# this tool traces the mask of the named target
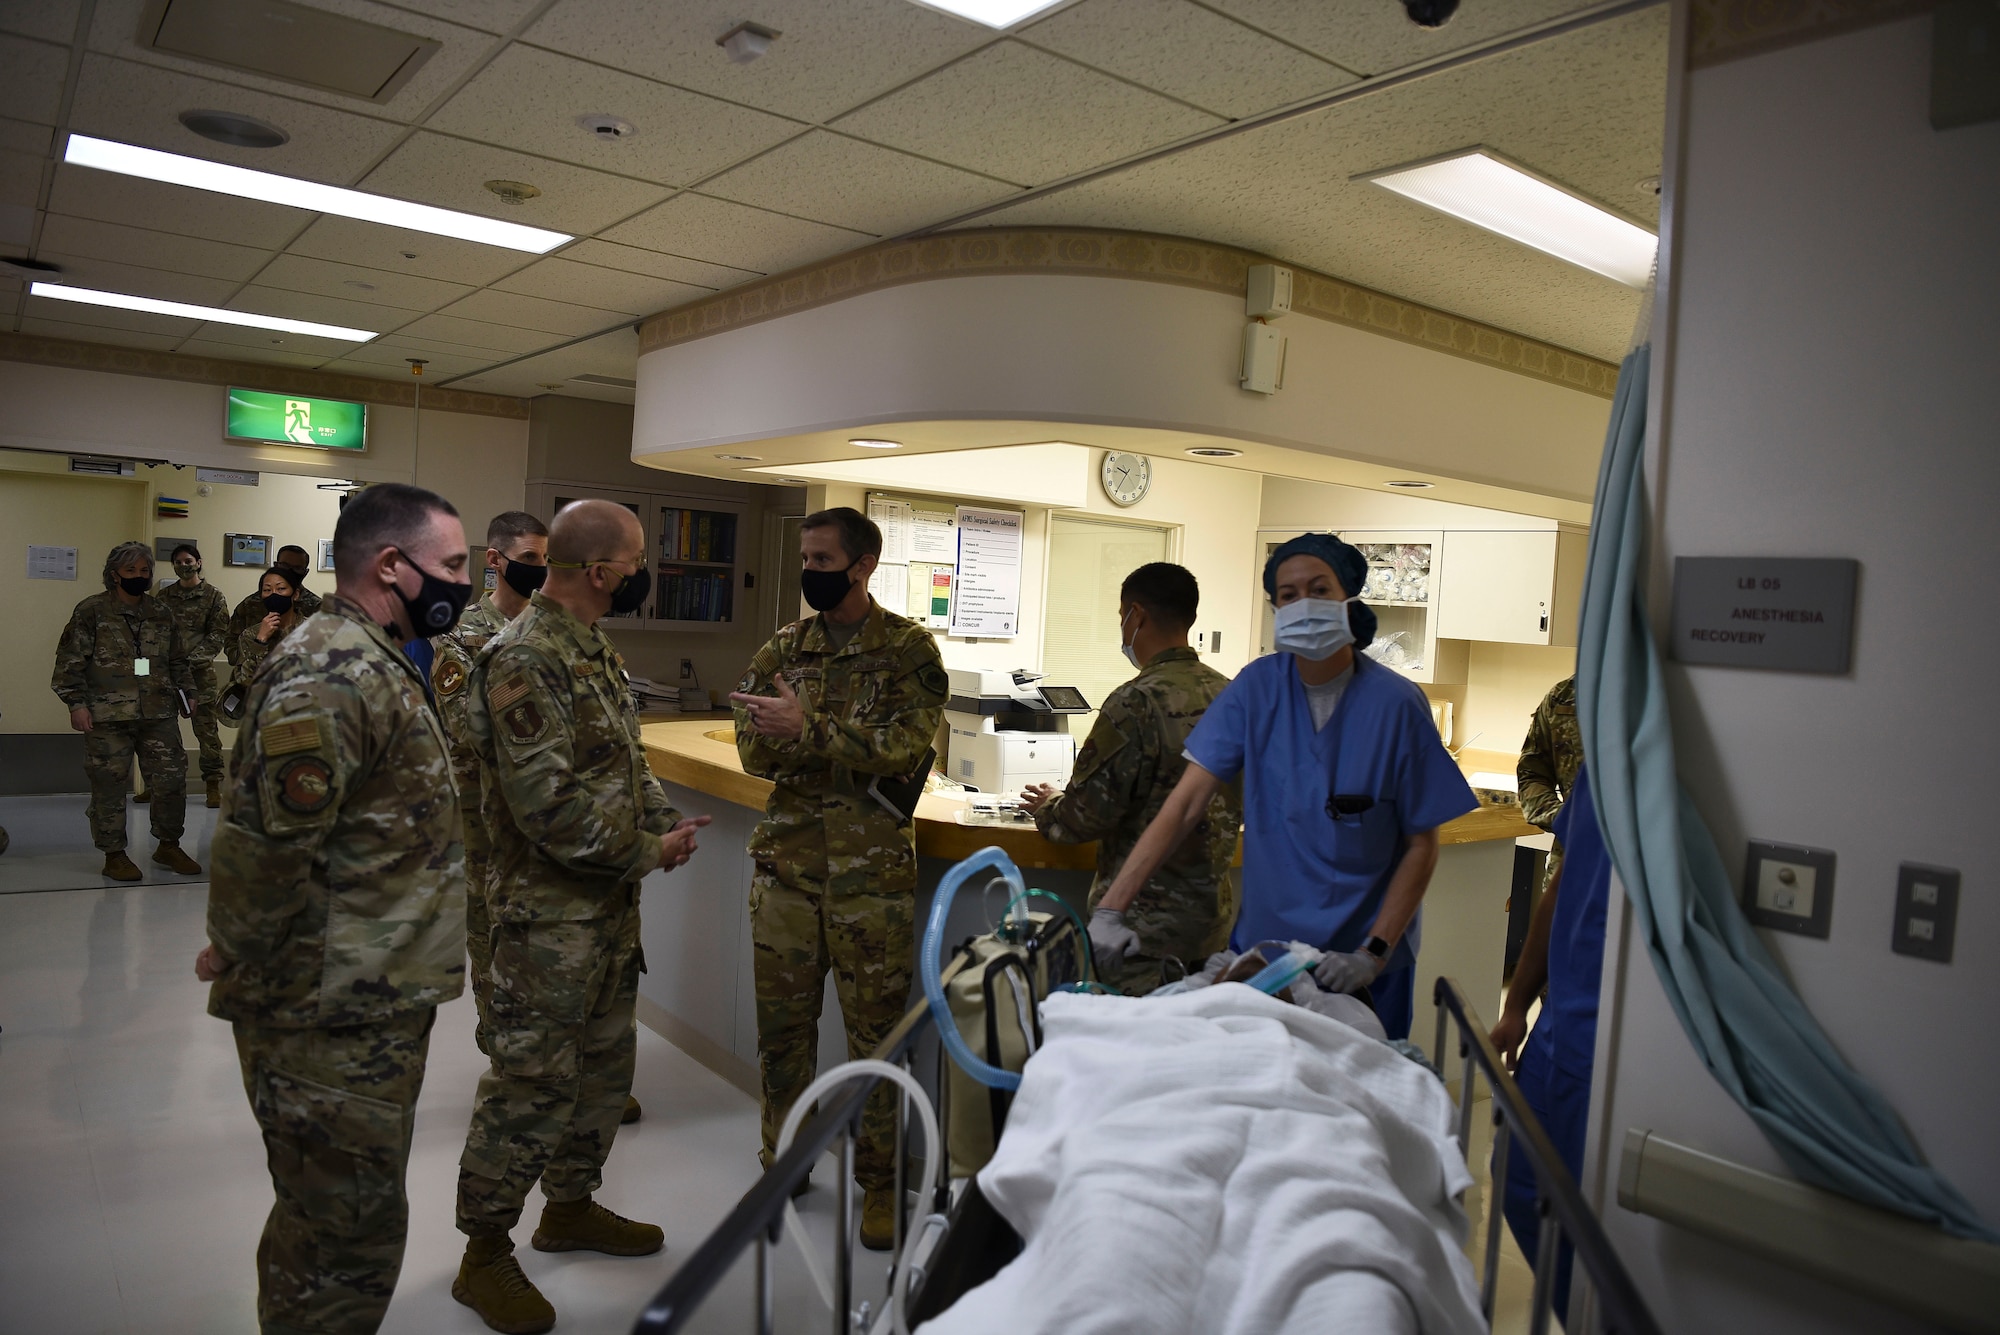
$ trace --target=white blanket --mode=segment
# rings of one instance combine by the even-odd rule
[[[1455,1198],[1471,1183],[1453,1134],[1452,1104],[1436,1078],[1382,1044],[1330,1019],[1233,984],[1157,1000],[1056,994],[1043,1007],[1046,1044],[1030,1061],[995,1157],[978,1177],[983,1192],[1026,1241],[1025,1254],[922,1329],[921,1335],[1174,1335],[1268,1335],[1286,1331],[1453,1334],[1485,1331],[1463,1242],[1468,1224]]]

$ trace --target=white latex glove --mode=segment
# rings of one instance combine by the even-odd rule
[[[1126,926],[1123,912],[1100,907],[1092,913],[1088,929],[1097,970],[1101,973],[1110,971],[1125,959],[1139,953],[1140,947],[1136,933]]]
[[[1351,953],[1327,952],[1312,971],[1314,979],[1324,990],[1339,993],[1351,993],[1371,983],[1380,971],[1382,961],[1367,952],[1360,951]]]

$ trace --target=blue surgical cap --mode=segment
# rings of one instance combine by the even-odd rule
[[[1301,555],[1316,557],[1329,566],[1349,597],[1358,598],[1366,584],[1368,565],[1359,549],[1330,533],[1306,533],[1286,541],[1271,554],[1263,570],[1263,586],[1268,597],[1275,598],[1276,570],[1288,559]],[[1365,649],[1373,640],[1377,626],[1376,614],[1363,603],[1356,601],[1349,605],[1348,614],[1357,649]]]

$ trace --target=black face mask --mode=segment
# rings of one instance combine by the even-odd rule
[[[836,608],[847,596],[853,585],[850,575],[852,564],[846,568],[834,571],[806,569],[801,571],[801,591],[806,603],[816,611],[824,613]]]
[[[291,609],[294,601],[292,596],[283,594],[264,595],[261,601],[267,612],[279,615],[283,615]]]
[[[628,614],[643,607],[652,590],[652,571],[643,565],[632,575],[626,576],[612,592],[610,610],[612,614],[621,615]]]
[[[544,565],[531,565],[505,558],[501,575],[510,588],[523,597],[529,597],[546,583],[548,568]]]
[[[462,584],[438,578],[413,561],[407,553],[398,548],[398,554],[418,572],[422,581],[419,591],[414,597],[404,594],[399,585],[395,590],[403,605],[417,638],[430,638],[445,633],[455,626],[473,591],[470,583]]]
[[[133,596],[140,596],[149,592],[152,582],[149,577],[141,576],[121,577],[118,582],[121,589],[126,593]]]

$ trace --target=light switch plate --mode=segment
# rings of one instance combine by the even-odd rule
[[[1898,953],[1945,963],[1951,962],[1955,935],[1955,920],[1961,879],[1958,870],[1907,863],[1900,864],[1891,949]]]
[[[1750,842],[1742,895],[1744,911],[1753,924],[1823,939],[1830,935],[1835,863],[1835,854],[1830,851],[1758,841]]]

